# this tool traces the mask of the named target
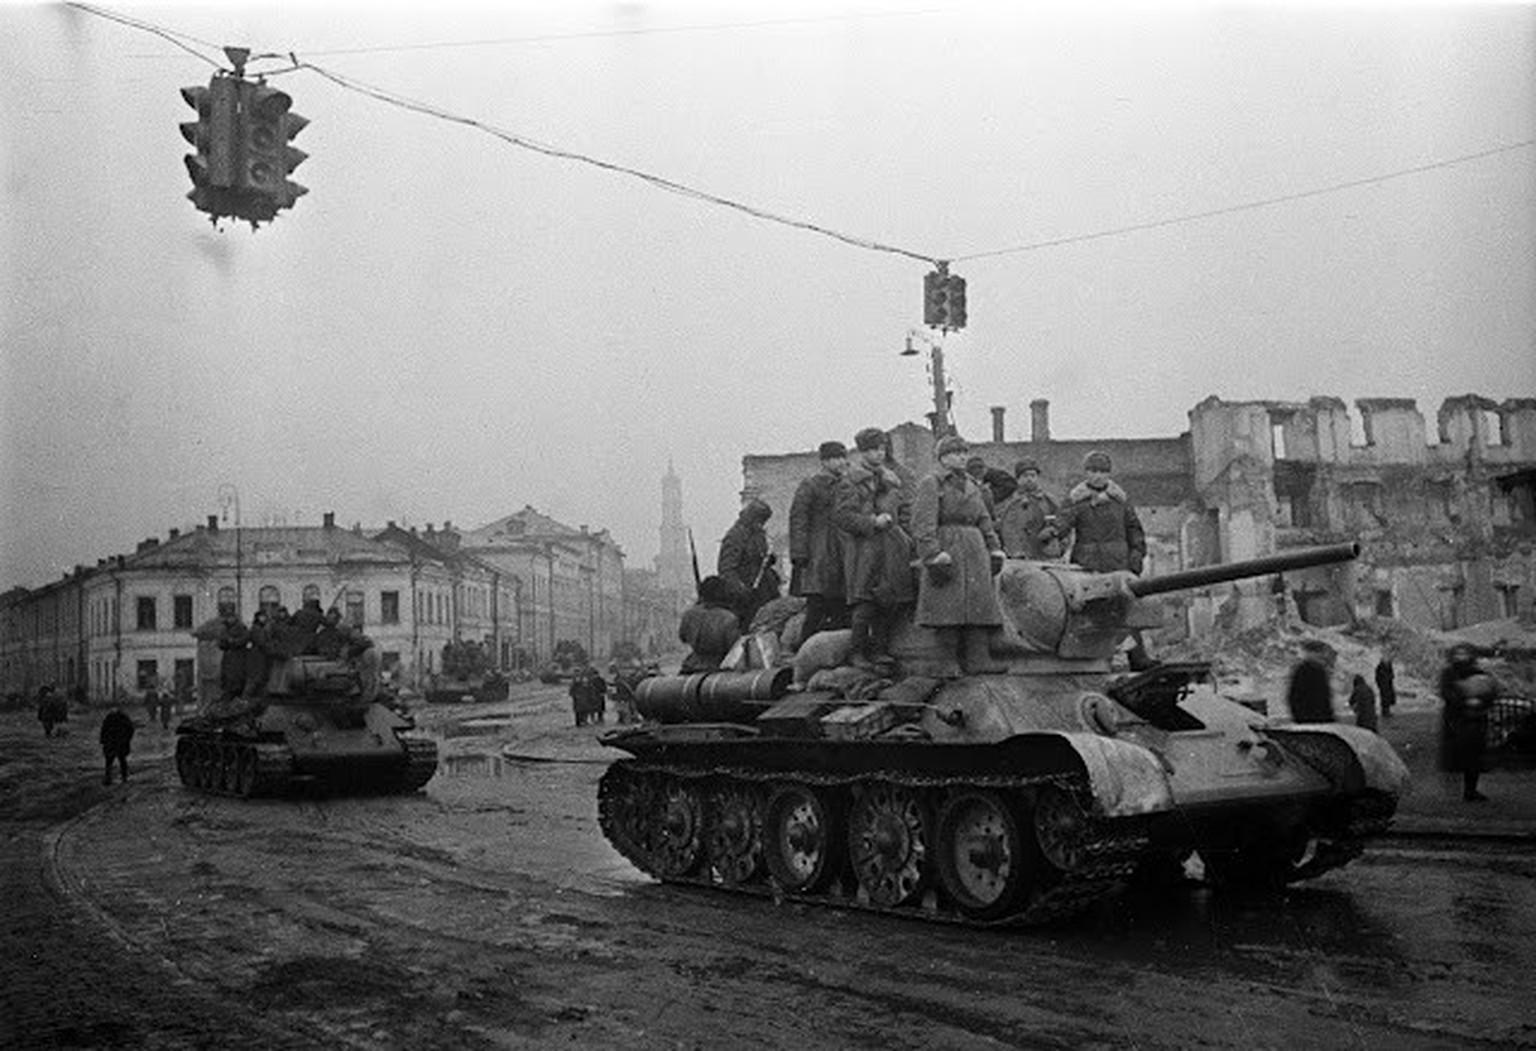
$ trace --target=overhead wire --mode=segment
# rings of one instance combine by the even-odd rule
[[[784,215],[692,187],[657,174],[546,143],[351,78],[289,53],[265,52],[251,56],[251,60],[288,58],[290,68],[262,72],[262,76],[273,77],[307,69],[340,87],[416,113],[479,130],[511,145],[553,158],[586,164],[613,173],[629,176],[661,190],[742,213],[758,219],[825,236],[854,247],[902,256],[937,266],[1024,253],[1190,223],[1349,190],[1476,161],[1536,145],[1536,140],[1524,140],[1371,176],[1207,210],[1002,248],[946,257],[921,252],[846,233],[821,224]],[[222,69],[221,64],[181,42],[178,37],[215,49],[217,45],[86,3],[69,2],[70,7],[153,34]],[[676,27],[687,30],[782,24],[859,16],[830,16],[819,19],[789,19],[767,22]],[[629,30],[542,38],[505,38],[460,42],[464,45],[602,35],[621,35]],[[404,44],[386,47],[313,53],[349,54],[412,49]],[[460,45],[445,43],[420,45],[419,49]]]

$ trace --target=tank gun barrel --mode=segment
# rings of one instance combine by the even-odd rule
[[[1134,595],[1141,597],[1194,588],[1240,579],[1250,578],[1297,569],[1349,561],[1357,558],[1361,550],[1358,541],[1300,549],[1259,558],[1180,571],[1153,578],[1132,580],[1128,588]]]

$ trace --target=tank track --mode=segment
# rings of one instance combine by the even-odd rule
[[[185,787],[204,794],[244,798],[284,794],[293,785],[292,754],[285,745],[268,742],[256,742],[214,733],[182,734],[178,740],[175,759],[179,777]]]
[[[199,793],[236,798],[272,797],[287,794],[303,784],[317,779],[295,774],[291,750],[282,743],[257,741],[215,732],[182,734],[177,742],[176,767],[183,786]],[[400,742],[405,752],[405,763],[381,770],[376,774],[349,772],[349,776],[338,782],[356,790],[410,793],[421,789],[435,775],[438,759],[437,743],[426,739],[401,737]]]
[[[1033,825],[1022,801],[1026,793],[1055,788],[1078,802],[1090,797],[1086,778],[1076,774],[944,776],[892,770],[871,774],[843,775],[802,771],[786,774],[731,767],[704,768],[627,759],[613,763],[601,778],[599,789],[599,822],[610,843],[638,869],[664,882],[726,890],[760,897],[876,912],[971,927],[1039,926],[1067,919],[1118,893],[1129,882],[1150,839],[1135,821],[1086,821],[1074,844],[1074,862],[1068,870],[1051,866],[1052,880],[1034,887],[1000,915],[980,918],[956,906],[936,871],[933,816],[945,799],[969,791],[991,791],[1020,801],[1013,815],[1023,835],[1033,834]],[[790,891],[768,872],[769,865],[759,864],[747,879],[728,877],[709,848],[707,830],[698,830],[700,860],[687,872],[668,872],[659,867],[655,852],[636,840],[658,835],[662,816],[653,809],[647,819],[653,825],[636,838],[625,828],[627,813],[654,801],[670,786],[684,784],[702,790],[706,815],[731,792],[755,789],[762,798],[781,788],[811,788],[845,800],[855,791],[891,785],[915,794],[924,807],[928,854],[922,863],[923,893],[894,906],[873,901],[839,848],[838,870],[825,890]]]

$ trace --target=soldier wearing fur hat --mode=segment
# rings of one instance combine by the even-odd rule
[[[841,442],[827,441],[818,448],[820,466],[817,472],[802,480],[796,488],[789,514],[789,550],[792,567],[789,594],[805,597],[805,618],[801,636],[804,640],[820,630],[843,627],[847,616],[844,589],[841,543],[833,518],[837,482],[848,468],[847,449]]]
[[[856,457],[835,486],[833,517],[841,542],[845,593],[850,612],[853,664],[883,671],[892,663],[886,647],[896,608],[916,598],[911,569],[912,549],[906,526],[909,516],[909,496],[899,474],[887,462],[887,436],[878,428],[861,429],[855,437]]]
[[[993,577],[1002,569],[1004,555],[980,486],[966,470],[967,444],[957,436],[946,436],[935,446],[939,468],[919,482],[913,512],[913,533],[922,570],[915,622],[949,637],[967,674],[1003,670],[991,657],[989,636],[1003,624]]]
[[[1146,547],[1143,527],[1124,490],[1110,478],[1111,460],[1107,453],[1095,450],[1084,458],[1085,480],[1072,489],[1051,533],[1059,537],[1072,536],[1071,562],[1096,572],[1128,571],[1139,575],[1143,567]]]
[[[744,504],[736,521],[722,538],[716,571],[736,592],[736,605],[742,630],[747,630],[758,607],[779,595],[780,579],[775,569],[776,556],[771,552],[764,525],[773,513],[770,506],[761,499],[751,498]]]
[[[1042,540],[1041,533],[1054,524],[1058,509],[1057,502],[1040,487],[1040,467],[1035,459],[1025,457],[1015,465],[1014,474],[1017,484],[1016,490],[996,506],[995,523],[1003,548],[1009,557],[1039,561],[1059,557],[1060,545],[1056,539]]]
[[[740,636],[739,624],[731,600],[730,586],[719,575],[703,578],[699,585],[697,602],[683,613],[679,627],[679,638],[690,650],[680,668],[680,674],[717,670],[721,662]]]

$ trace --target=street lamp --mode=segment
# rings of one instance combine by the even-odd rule
[[[946,387],[944,368],[942,336],[936,339],[920,329],[910,329],[906,337],[905,347],[899,354],[904,357],[916,356],[920,353],[914,345],[914,340],[920,340],[928,345],[930,351],[932,387],[934,409],[930,414],[934,436],[938,438],[950,433],[951,429],[948,422],[950,401]]]
[[[235,564],[236,582],[236,614],[243,616],[241,523],[240,500],[237,487],[229,483],[222,483],[218,489],[218,499],[221,509],[223,522],[228,523],[231,506],[234,512],[236,543],[236,560]]]

